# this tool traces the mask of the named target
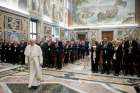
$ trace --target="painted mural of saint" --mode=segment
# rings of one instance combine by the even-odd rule
[[[25,10],[27,9],[27,0],[19,0],[18,3],[19,8]]]
[[[51,0],[44,0],[44,9],[43,7],[44,11],[44,14],[49,17],[51,17],[52,9],[52,7]]]
[[[32,10],[35,11],[39,11],[40,5],[40,4],[39,0],[32,0]]]

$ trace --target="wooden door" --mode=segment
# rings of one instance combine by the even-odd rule
[[[88,33],[78,33],[78,39],[81,40],[85,40],[86,38],[86,34]]]
[[[108,40],[113,40],[113,31],[103,31],[102,34],[102,41],[104,38],[108,38]]]

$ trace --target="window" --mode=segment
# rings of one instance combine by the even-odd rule
[[[36,39],[37,35],[37,20],[35,20],[31,19],[30,24],[30,39]]]

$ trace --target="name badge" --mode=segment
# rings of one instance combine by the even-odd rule
[[[116,53],[114,53],[113,58],[114,59],[116,59]]]
[[[105,51],[105,55],[107,53],[106,49]]]

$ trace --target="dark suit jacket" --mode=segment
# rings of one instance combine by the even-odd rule
[[[113,49],[113,56],[115,52],[116,54],[116,60],[118,61],[122,61],[123,55],[123,50],[122,45],[120,45],[117,50]]]
[[[113,50],[111,42],[110,44],[109,42],[105,48],[103,44],[103,60],[106,61],[110,61],[111,60],[113,55]]]
[[[136,55],[138,44],[135,40],[132,40],[132,44],[131,45],[132,49],[132,53],[130,53],[134,56],[136,56]],[[126,41],[124,45],[124,48],[125,56],[129,55],[129,48],[130,46],[129,41]]]

